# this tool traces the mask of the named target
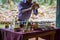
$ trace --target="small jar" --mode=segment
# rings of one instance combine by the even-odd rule
[[[6,23],[5,26],[5,28],[9,28],[9,23]]]

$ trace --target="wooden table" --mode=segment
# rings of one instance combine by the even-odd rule
[[[5,39],[6,40],[6,39],[9,40],[13,39],[14,40],[18,40],[16,39],[21,40],[27,40],[31,38],[36,38],[36,40],[38,40],[38,37],[42,38],[48,36],[49,36],[49,40],[54,40],[55,30],[54,29],[52,30],[43,30],[45,31],[37,30],[29,32],[24,32],[26,33],[22,32],[24,33],[19,32],[15,32],[8,29],[0,29],[1,33],[2,31],[2,36],[0,33],[0,37],[5,35]],[[3,40],[4,38],[4,37],[2,38]],[[9,36],[8,37],[8,35],[9,35]]]
[[[42,38],[46,36],[49,36],[51,38],[48,40],[54,40],[55,30],[51,30],[47,31],[44,31],[40,32],[40,31],[33,33],[34,32],[28,33],[25,34],[24,32],[22,40],[28,40],[30,38],[34,38],[35,36],[36,40],[38,40],[38,37],[41,37]]]

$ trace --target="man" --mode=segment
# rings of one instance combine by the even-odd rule
[[[21,0],[23,1],[19,2],[18,7],[18,19],[19,21],[23,21],[28,20],[31,14],[31,13],[33,9],[34,14],[37,15],[38,13],[38,9],[37,11],[38,7],[36,7],[38,6],[34,7],[35,4],[34,3],[36,2],[32,3],[32,0]]]

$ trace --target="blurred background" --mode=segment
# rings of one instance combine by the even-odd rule
[[[48,21],[52,22],[54,25],[52,26],[56,27],[56,22],[55,24],[56,20],[56,3],[57,5],[56,0],[33,0],[32,2],[36,1],[39,5],[40,7],[38,10],[38,15],[36,17],[33,13],[33,11],[29,20],[30,21],[35,22]],[[3,27],[5,22],[11,22],[11,21],[15,16],[16,18],[18,14],[18,2],[22,1],[20,0],[0,0],[0,27]],[[17,19],[18,19],[19,18],[17,18]],[[2,25],[2,23],[3,23],[3,24]]]

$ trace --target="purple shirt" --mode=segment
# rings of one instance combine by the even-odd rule
[[[23,8],[24,9],[26,9],[31,7],[32,3],[28,4],[29,3],[24,3],[22,0],[20,3],[19,1],[18,8],[18,19],[20,19],[22,21],[28,20],[32,12],[32,10],[26,11],[28,12],[22,13]],[[33,10],[33,11],[36,16],[38,14],[38,10],[36,9]]]

